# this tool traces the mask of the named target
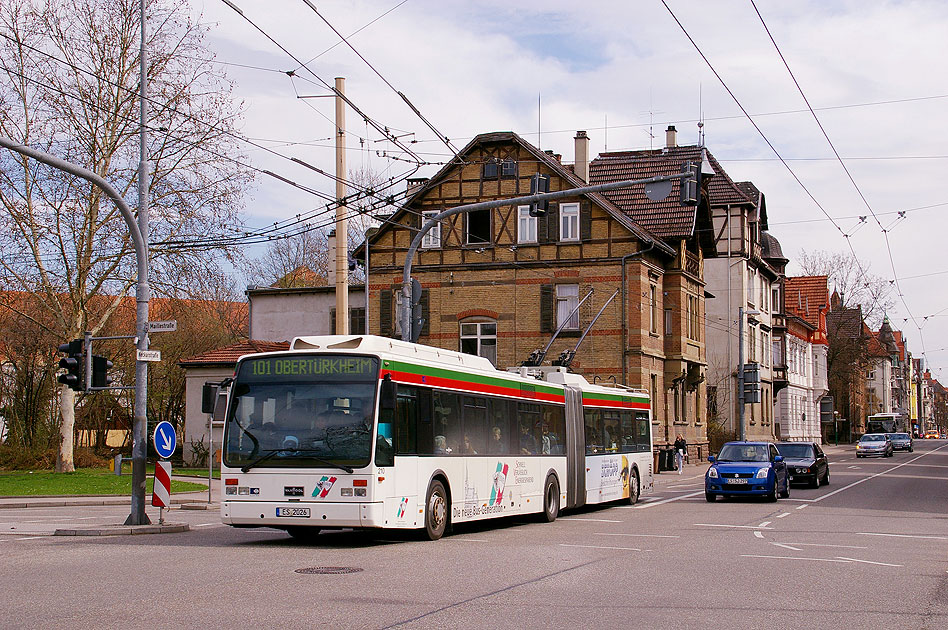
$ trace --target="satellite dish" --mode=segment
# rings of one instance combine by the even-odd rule
[[[666,180],[664,181],[652,182],[645,184],[645,192],[648,199],[655,201],[659,201],[668,197],[672,189],[672,180]]]

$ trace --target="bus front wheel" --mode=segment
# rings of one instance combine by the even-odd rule
[[[547,522],[553,522],[557,518],[560,504],[560,492],[557,480],[553,475],[549,475],[544,486],[544,504],[543,519]]]
[[[426,499],[425,518],[425,532],[428,539],[433,541],[440,539],[443,535],[446,529],[448,521],[448,509],[447,494],[443,484],[437,480],[433,480],[429,486]]]

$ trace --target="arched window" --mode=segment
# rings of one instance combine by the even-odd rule
[[[484,357],[488,359],[496,366],[497,356],[496,350],[497,342],[497,325],[496,320],[480,317],[467,319],[460,321],[460,351],[465,353]]]

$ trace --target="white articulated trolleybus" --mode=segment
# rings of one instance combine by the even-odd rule
[[[481,357],[375,336],[296,337],[288,351],[244,356],[237,364],[234,378],[228,382],[221,478],[224,490],[221,506],[222,522],[236,527],[277,527],[300,539],[313,536],[322,528],[390,528],[423,529],[429,539],[439,539],[450,524],[535,512],[551,522],[562,509],[618,500],[634,503],[653,486],[651,423],[648,393],[619,386],[595,385],[561,367],[523,367],[501,372]]]

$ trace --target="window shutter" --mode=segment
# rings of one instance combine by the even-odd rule
[[[540,332],[554,332],[553,319],[553,293],[554,287],[550,284],[545,284],[540,286]]]
[[[392,336],[393,332],[392,309],[392,304],[393,294],[391,289],[384,289],[380,291],[380,304],[379,309],[380,331],[380,336]]]
[[[423,288],[420,302],[421,308],[421,315],[425,322],[422,328],[421,335],[426,336],[430,334],[430,321],[429,298],[429,290]]]
[[[544,218],[545,220],[545,234],[544,238],[538,240],[543,243],[556,243],[559,239],[559,226],[558,221],[559,215],[558,208],[558,204],[550,203],[549,208]]]
[[[408,215],[408,223],[409,227],[415,230],[419,230],[421,227],[421,221],[422,217],[419,212],[410,212]]]
[[[335,334],[336,330],[336,309],[331,307],[330,312],[330,327],[329,334]]]
[[[583,241],[587,241],[591,239],[591,206],[589,201],[582,201],[580,207],[580,239]]]
[[[537,217],[537,243],[541,244],[549,242],[548,231],[548,226],[549,210],[547,213]]]

